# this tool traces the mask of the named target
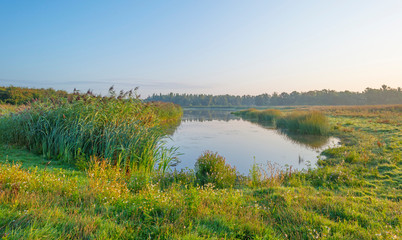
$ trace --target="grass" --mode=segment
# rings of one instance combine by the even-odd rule
[[[251,119],[259,121],[263,121],[272,122],[282,116],[282,112],[278,109],[270,109],[258,110],[254,108],[250,108],[252,109],[241,110],[241,111],[234,112],[235,115],[247,118],[251,118]]]
[[[354,111],[342,108],[338,110],[321,108],[322,112],[327,113],[332,135],[339,137],[344,145],[323,151],[325,158],[319,160],[317,168],[299,172],[278,170],[275,166],[255,166],[248,176],[237,176],[234,187],[216,188],[211,183],[200,187],[194,170],[176,172],[163,171],[146,172],[128,172],[100,157],[90,157],[86,170],[78,170],[75,166],[62,161],[50,160],[16,146],[3,144],[0,148],[0,224],[0,236],[4,239],[213,239],[399,239],[401,235],[402,211],[402,115],[393,109],[383,110],[376,115],[369,113],[350,115]]]
[[[25,109],[25,107],[24,105],[16,106],[18,105],[4,104],[0,104],[0,116],[8,114],[15,112],[16,112],[23,111],[21,110]]]
[[[142,188],[133,192],[131,183],[132,179],[115,167],[108,164],[94,162],[83,176],[67,176],[62,169],[50,172],[36,169],[25,170],[16,164],[2,164],[0,168],[0,179],[2,190],[0,197],[0,234],[5,239],[39,239],[43,238],[56,239],[60,238],[101,239],[202,239],[212,237],[240,238],[247,239],[251,236],[261,236],[275,234],[273,230],[267,227],[263,227],[258,207],[251,201],[246,201],[253,196],[244,196],[242,192],[228,189],[218,190],[211,186],[197,187],[190,185],[184,186],[173,183],[162,191],[160,179],[154,176],[150,182],[145,182]]]
[[[303,134],[318,135],[327,135],[329,131],[329,125],[327,117],[319,111],[315,110],[306,111],[294,110],[290,112],[284,113],[278,109],[271,109],[259,110],[252,108],[250,109],[244,110],[236,112],[234,114],[242,117],[249,120],[259,122],[259,123],[264,122],[263,123],[267,122],[272,123],[278,128],[291,133]]]
[[[172,159],[173,149],[167,149],[160,143],[165,134],[160,127],[167,122],[179,119],[181,115],[181,109],[175,105],[158,103],[145,104],[134,98],[127,99],[94,97],[89,95],[78,96],[75,100],[67,102],[36,102],[16,114],[6,114],[0,120],[0,140],[5,143],[26,146],[29,150],[41,154],[49,159],[62,160],[66,162],[75,162],[80,161],[82,165],[92,156],[108,159],[113,164],[129,166],[131,168],[143,168],[147,171],[151,171],[156,164],[163,164],[163,170]]]
[[[291,132],[300,134],[323,135],[327,135],[329,131],[329,123],[326,116],[320,112],[316,111],[307,111],[309,112],[301,111],[292,111],[292,112],[283,117],[279,118],[276,122],[276,125],[278,128],[285,129]]]
[[[310,109],[322,111],[328,114],[342,116],[347,116],[370,117],[376,118],[380,117],[382,118],[387,117],[391,117],[402,114],[402,105],[401,104],[397,105],[379,105],[357,106],[320,106],[310,107]]]

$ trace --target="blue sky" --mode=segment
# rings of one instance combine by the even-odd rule
[[[361,91],[368,87],[379,88],[383,83],[393,87],[402,86],[402,1],[397,0],[377,1],[364,0],[332,1],[211,1],[38,1],[0,1],[0,85],[40,87],[70,90],[76,88],[85,91],[90,88],[97,92],[105,92],[112,84],[118,89],[129,89],[139,86],[139,92],[142,96],[162,92],[229,94],[255,94],[299,90],[328,89]]]

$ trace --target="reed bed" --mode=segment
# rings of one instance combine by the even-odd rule
[[[315,111],[310,111],[306,112],[304,111],[292,111],[291,113],[285,116],[280,118],[276,121],[276,125],[278,128],[285,129],[291,132],[302,134],[323,135],[328,134],[329,130],[329,123],[326,117],[321,112]]]
[[[258,110],[254,108],[249,109],[236,112],[234,114],[242,117],[254,119],[260,121],[266,121],[270,122],[273,121],[281,116],[282,116],[282,112],[280,110],[276,109],[272,109]]]
[[[18,112],[23,110],[27,107],[24,105],[19,105],[4,104],[0,104],[0,116],[12,113],[13,112]]]
[[[161,124],[169,118],[180,118],[181,109],[177,105],[161,104],[146,105],[136,98],[125,99],[117,97],[96,97],[88,95],[78,95],[73,99],[60,102],[51,101],[43,102],[34,102],[26,109],[20,112],[8,114],[0,118],[0,140],[5,143],[14,144],[25,146],[31,151],[42,154],[47,158],[61,160],[68,162],[75,162],[79,159],[86,161],[92,156],[107,159],[113,164],[128,166],[135,169],[139,168],[151,172],[156,164],[162,164],[166,170],[167,163],[174,160],[174,149],[165,148],[161,140],[165,135],[161,128]],[[174,114],[166,113],[173,110]],[[162,105],[163,109],[156,109]]]
[[[277,109],[271,109],[259,110],[253,108],[249,109],[236,112],[234,114],[253,121],[262,122],[270,122],[274,123],[276,127],[289,132],[294,133],[302,134],[319,135],[327,135],[329,131],[329,123],[325,115],[318,111],[292,111],[286,114],[281,111]]]

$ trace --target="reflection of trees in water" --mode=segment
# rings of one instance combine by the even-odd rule
[[[202,122],[215,120],[226,121],[226,122],[231,120],[240,119],[240,118],[230,113],[236,109],[185,109],[181,121],[176,122],[169,125],[166,129],[167,135],[173,135],[173,134],[181,123],[182,122]],[[281,130],[275,128],[275,123],[272,121],[258,121],[257,119],[242,117],[241,118],[266,129],[275,129],[278,133],[282,135],[287,139],[292,142],[306,147],[314,150],[318,150],[328,144],[329,137],[324,136],[310,135],[296,134]],[[300,159],[298,160],[301,162],[304,160]]]
[[[213,109],[194,109],[196,110],[189,109],[185,109],[182,118],[177,121],[173,122],[171,122],[163,126],[162,127],[166,134],[172,136],[182,122],[200,122],[216,120],[225,121],[229,121],[235,119],[240,119],[240,118],[230,113],[235,110],[232,109],[219,110]]]
[[[236,116],[232,114],[231,115],[231,110],[228,109],[226,110],[206,109],[199,109],[195,110],[184,110],[182,121],[186,122],[188,121],[192,122],[193,121],[200,121],[198,122],[210,121],[214,120],[229,121],[234,119],[238,119],[240,118]]]
[[[310,135],[300,134],[291,133],[285,130],[276,129],[275,125],[276,124],[272,121],[258,121],[258,120],[254,118],[250,118],[242,117],[242,119],[246,120],[261,127],[268,129],[275,129],[278,133],[282,135],[287,139],[294,143],[310,148],[314,150],[317,150],[323,147],[327,144],[328,144],[329,137],[325,136]],[[299,161],[301,160],[300,158]]]

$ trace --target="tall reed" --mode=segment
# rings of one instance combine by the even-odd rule
[[[154,110],[159,106],[151,106],[143,104],[140,100],[134,98],[122,99],[112,97],[104,98],[85,95],[79,96],[74,100],[59,102],[35,102],[27,109],[18,113],[6,115],[0,118],[0,141],[8,143],[22,145],[35,152],[43,154],[45,157],[72,162],[79,158],[83,158],[87,160],[92,156],[107,159],[117,165],[124,164],[136,169],[140,168],[150,172],[156,165],[161,164],[160,169],[167,170],[170,161],[174,160],[174,149],[167,149],[160,140],[165,136],[160,127],[161,122],[159,116],[170,110],[180,111],[178,106],[170,106],[163,110]],[[180,113],[174,116],[179,117]]]
[[[233,114],[247,118],[249,118],[260,121],[273,121],[281,116],[282,116],[282,112],[280,110],[276,109],[272,109],[258,110],[254,108],[249,109],[236,112]]]
[[[254,108],[249,109],[236,112],[234,114],[253,121],[262,122],[270,122],[274,123],[276,127],[293,133],[305,134],[318,135],[327,135],[329,131],[329,124],[327,119],[325,115],[318,111],[293,111],[289,113],[285,114],[278,109],[274,109],[258,110]]]
[[[276,126],[279,128],[289,130],[287,131],[303,134],[324,135],[328,134],[329,130],[329,124],[327,119],[325,115],[320,112],[316,111],[294,111],[289,114],[283,117],[279,118],[276,122]]]

